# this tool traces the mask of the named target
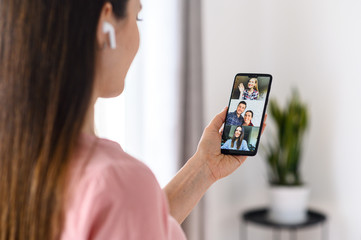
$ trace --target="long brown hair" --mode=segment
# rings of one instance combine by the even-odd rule
[[[0,240],[28,240],[59,239],[64,219],[63,213],[66,176],[68,171],[70,158],[77,140],[90,104],[93,88],[96,40],[96,30],[101,10],[106,0],[89,1],[59,0],[0,0],[0,196]],[[120,18],[126,15],[127,0],[112,0],[114,14]]]
[[[231,142],[231,146],[233,149],[235,141],[237,141],[236,143],[238,151],[240,149],[242,141],[243,141],[244,137],[244,133],[243,129],[241,125],[240,125],[235,128],[233,136]],[[241,128],[241,135],[239,137],[235,137],[235,132],[236,132],[238,128]]]

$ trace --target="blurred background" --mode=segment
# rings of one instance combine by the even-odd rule
[[[361,203],[361,126],[360,122],[361,82],[361,0],[312,0],[296,1],[274,0],[183,0],[161,0],[153,1],[143,0],[142,20],[139,24],[141,39],[140,49],[127,77],[125,91],[119,98],[99,100],[96,107],[96,127],[99,135],[119,142],[126,151],[143,161],[152,169],[163,187],[194,152],[203,129],[215,115],[227,105],[235,74],[245,72],[269,73],[273,75],[271,98],[277,99],[282,104],[292,95],[292,88],[298,88],[302,100],[308,104],[311,118],[310,126],[306,135],[302,163],[302,177],[311,190],[309,206],[327,214],[329,239],[361,240]],[[261,147],[257,156],[249,158],[235,173],[213,185],[184,225],[189,239],[212,240],[240,240],[240,213],[250,208],[268,205],[268,187],[266,166]],[[250,225],[249,232],[252,240],[272,238],[272,231]],[[299,232],[298,239],[320,239],[319,229],[313,227]],[[273,126],[270,118],[262,142],[270,141]],[[282,239],[288,239],[287,233],[281,233]]]

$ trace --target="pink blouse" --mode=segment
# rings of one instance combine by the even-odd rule
[[[166,197],[151,170],[142,163],[125,153],[117,143],[89,135],[83,134],[80,139],[78,149],[74,159],[68,186],[68,195],[65,208],[65,222],[61,240],[133,240],[137,239],[142,240],[166,240],[182,240],[186,238],[180,226],[174,218],[170,216]]]

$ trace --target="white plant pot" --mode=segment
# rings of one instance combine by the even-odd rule
[[[270,206],[269,217],[271,221],[282,224],[298,224],[306,221],[307,215],[307,210],[309,194],[309,188],[304,186],[290,187],[272,186],[270,189]]]

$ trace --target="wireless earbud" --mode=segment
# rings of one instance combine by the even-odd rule
[[[108,22],[105,21],[103,24],[103,33],[108,33],[109,37],[110,44],[110,48],[115,49],[116,47],[115,31],[113,25]]]

